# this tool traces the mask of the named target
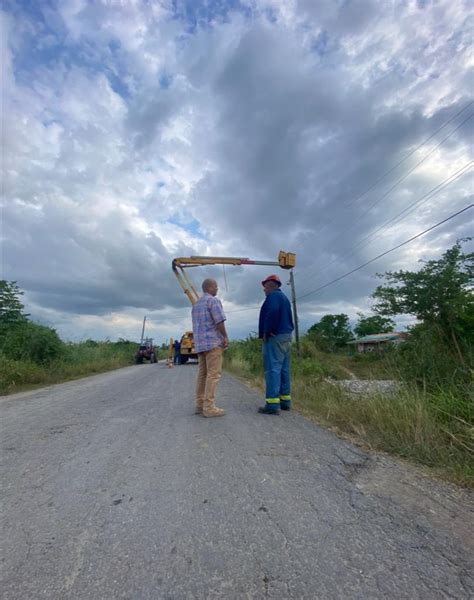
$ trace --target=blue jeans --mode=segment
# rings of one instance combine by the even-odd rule
[[[286,408],[289,408],[291,400],[290,365],[291,334],[281,334],[267,338],[263,345],[263,357],[266,387],[266,401],[267,407],[276,409],[280,408],[280,404]]]

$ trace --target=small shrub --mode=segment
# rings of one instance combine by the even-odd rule
[[[327,375],[327,369],[321,364],[314,359],[310,358],[304,358],[298,359],[295,357],[293,357],[292,364],[292,370],[294,375],[296,376],[300,375],[306,377],[310,377],[320,379]]]
[[[231,343],[228,349],[225,353],[225,358],[226,364],[235,363],[239,362],[241,369],[243,365],[247,371],[253,375],[259,374],[263,372],[262,359],[262,344],[261,340],[254,336],[250,336],[245,340],[237,341]]]
[[[60,339],[55,330],[39,324],[31,322],[26,322],[10,329],[6,335],[3,342],[3,351],[6,357],[18,361],[24,360],[31,361],[38,364],[47,364],[58,358],[64,348],[64,344]]]
[[[17,361],[10,359],[0,352],[0,392],[5,393],[15,391],[17,387],[22,386],[43,383],[47,381],[47,375],[43,367],[33,362],[24,360],[22,361]]]
[[[425,392],[435,410],[443,411],[468,421],[472,420],[473,416],[472,399],[472,369],[473,359],[471,349],[466,343],[464,347],[465,362],[461,363],[457,354],[447,345],[437,329],[424,326],[416,326],[412,331],[410,339],[400,345],[399,349],[392,356],[394,366],[398,371],[400,379],[410,383],[414,383],[419,389]]]

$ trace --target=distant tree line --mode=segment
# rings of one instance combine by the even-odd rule
[[[30,361],[39,365],[47,365],[59,359],[64,359],[71,356],[71,348],[74,344],[66,343],[61,340],[55,329],[32,321],[29,314],[25,310],[22,300],[24,293],[18,286],[16,281],[0,280],[0,354],[13,361]],[[111,352],[127,353],[132,357],[136,348],[136,343],[121,338],[115,343],[111,343],[108,339],[102,342],[88,339],[74,346],[81,346],[83,350],[88,349],[100,351],[105,346],[111,346]],[[78,360],[75,356],[72,360]]]

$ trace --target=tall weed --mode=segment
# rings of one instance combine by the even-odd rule
[[[410,377],[403,363],[410,356],[412,361],[416,361],[416,356],[409,353],[401,355],[395,350],[382,356],[351,357],[344,354],[322,352],[307,340],[303,340],[300,359],[292,352],[292,396],[296,407],[306,415],[373,448],[390,452],[432,468],[449,479],[464,485],[474,485],[474,438],[472,390],[467,382],[449,380],[449,385],[432,364],[425,378]],[[228,370],[263,385],[263,370],[260,341],[252,338],[238,342],[232,342],[226,356],[225,365]],[[347,379],[349,372],[363,378],[396,378],[405,382],[398,393],[390,396],[367,394],[351,395],[335,384],[337,379]],[[416,365],[411,365],[410,369],[417,369]]]
[[[303,379],[295,379],[293,387],[293,394],[298,408],[304,413],[323,423],[360,440],[371,448],[387,451],[436,469],[457,483],[474,486],[473,454],[474,450],[472,425],[445,413],[441,420],[436,409],[441,402],[436,395],[426,393],[414,387],[405,386],[397,394],[389,396],[377,395],[350,395],[333,385],[323,382],[313,386]]]
[[[82,343],[62,343],[60,354],[53,360],[46,362],[36,362],[26,358],[15,360],[0,351],[0,393],[8,393],[39,385],[45,385],[61,382],[134,364],[134,355],[137,348],[137,343],[124,341],[115,343],[107,342],[95,342],[90,340]]]

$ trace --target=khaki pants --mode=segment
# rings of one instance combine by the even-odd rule
[[[215,404],[215,393],[217,385],[221,377],[223,357],[223,349],[218,347],[206,352],[198,353],[199,367],[196,390],[196,406],[205,411],[211,409]]]

